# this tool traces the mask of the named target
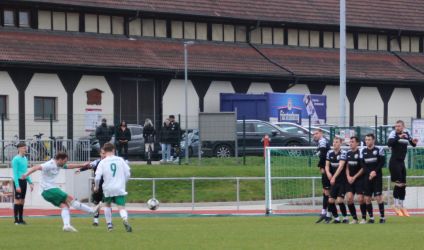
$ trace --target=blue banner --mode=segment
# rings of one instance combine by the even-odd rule
[[[313,125],[324,124],[326,123],[327,114],[326,113],[326,96],[322,95],[308,94],[299,94],[277,93],[266,93],[268,104],[269,118],[271,122],[292,122],[303,125],[307,125],[309,116],[311,116],[311,120]]]

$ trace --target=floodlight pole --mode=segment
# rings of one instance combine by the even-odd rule
[[[189,46],[195,43],[192,41],[188,41],[184,42],[184,65],[185,85],[185,163],[187,164],[189,163],[188,140],[188,46]]]
[[[346,124],[346,0],[340,0],[340,82],[339,97],[340,117],[339,126],[343,128]]]

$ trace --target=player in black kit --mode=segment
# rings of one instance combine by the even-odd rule
[[[380,215],[380,223],[385,223],[384,208],[384,203],[382,195],[382,187],[383,183],[382,172],[382,168],[385,162],[385,154],[383,149],[375,146],[375,138],[374,134],[367,134],[365,138],[366,148],[362,149],[361,151],[363,168],[365,176],[364,180],[364,192],[366,205],[366,209],[368,213],[370,218],[367,223],[374,223],[373,211],[372,202],[372,196],[374,196],[377,201],[379,207]]]
[[[347,216],[347,211],[344,202],[345,189],[347,181],[345,171],[346,155],[346,151],[342,150],[341,147],[342,139],[336,136],[333,140],[333,150],[328,151],[327,156],[325,169],[327,177],[330,181],[331,188],[330,189],[330,194],[328,208],[331,212],[334,218],[333,223],[340,223],[340,220],[338,216],[336,205],[336,201],[340,208],[340,210],[343,216],[343,223],[349,223]],[[329,223],[328,219],[326,222]]]
[[[366,207],[363,196],[364,190],[364,176],[361,162],[361,158],[360,151],[358,147],[360,142],[359,138],[355,136],[350,138],[350,149],[347,153],[346,160],[346,175],[347,179],[346,190],[346,197],[348,205],[349,210],[353,220],[350,224],[357,224],[358,220],[354,203],[354,199],[355,193],[357,198],[360,205],[361,215],[362,213],[362,219],[361,223],[364,224],[366,223]]]
[[[403,207],[403,203],[405,199],[406,191],[406,176],[405,159],[407,152],[407,148],[409,144],[415,147],[419,141],[417,139],[413,139],[409,133],[405,128],[404,122],[402,120],[398,120],[395,125],[395,129],[390,133],[388,141],[388,145],[391,149],[392,153],[389,164],[389,168],[391,176],[391,180],[394,184],[393,195],[395,204],[394,205],[394,209],[397,215],[402,216],[409,216],[408,211]]]
[[[328,205],[330,182],[325,173],[325,169],[326,159],[327,153],[330,148],[330,145],[328,141],[323,135],[323,131],[320,129],[316,129],[313,134],[314,140],[318,143],[317,154],[319,158],[318,166],[320,170],[322,177],[323,199],[323,203],[321,215],[316,223],[321,223],[324,219],[328,221],[331,216],[331,214],[327,211]]]

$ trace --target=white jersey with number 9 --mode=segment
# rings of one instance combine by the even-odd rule
[[[130,176],[130,168],[126,162],[120,157],[114,156],[108,156],[100,162],[97,168],[95,175],[95,180],[100,180],[102,176],[104,181],[102,186],[104,195],[106,197],[113,197],[118,196],[127,195],[126,188],[126,183]]]

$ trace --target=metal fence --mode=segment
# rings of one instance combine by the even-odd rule
[[[45,161],[50,159],[54,157],[57,152],[66,152],[68,155],[68,160],[76,162],[86,161],[90,160],[91,145],[89,140],[72,140],[60,139],[54,140],[48,139],[20,140],[16,138],[15,140],[0,140],[0,163],[9,163],[18,152],[16,145],[20,142],[25,142],[27,146],[27,157],[30,164]]]

